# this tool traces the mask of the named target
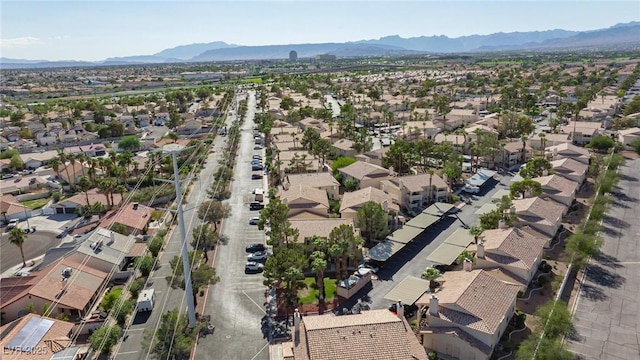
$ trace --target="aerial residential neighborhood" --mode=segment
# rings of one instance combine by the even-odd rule
[[[2,359],[28,360],[249,359],[295,360],[344,359],[635,359],[639,357],[637,249],[640,160],[640,67],[637,38],[629,42],[626,31],[640,30],[637,22],[581,33],[581,47],[571,47],[571,33],[547,41],[561,47],[534,47],[535,41],[481,46],[477,50],[428,52],[371,42],[369,48],[348,43],[336,50],[325,44],[312,51],[295,45],[205,47],[209,44],[184,45],[199,50],[189,57],[114,58],[113,63],[21,62],[3,58],[0,64],[0,296]],[[583,40],[595,32],[619,45],[610,48]]]

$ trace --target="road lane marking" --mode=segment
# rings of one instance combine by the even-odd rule
[[[123,352],[116,354],[116,357],[120,355],[125,355],[137,353],[140,351],[130,351],[128,352]]]
[[[265,350],[264,349],[270,344],[268,343],[264,345],[262,349],[259,350],[256,354],[251,360],[252,360],[256,359],[261,352]]]
[[[266,312],[263,308],[263,306],[262,306],[257,303],[243,290],[242,289],[242,293],[253,303],[260,309],[260,311],[266,314]]]

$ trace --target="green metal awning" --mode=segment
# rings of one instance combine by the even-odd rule
[[[389,259],[393,255],[402,249],[405,245],[405,244],[392,241],[387,239],[381,242],[369,250],[367,254],[367,257],[373,260],[380,261],[385,261]]]
[[[447,243],[443,243],[430,254],[427,258],[427,260],[436,263],[444,265],[450,265],[453,263],[466,247],[459,246]]]
[[[445,215],[450,212],[455,211],[456,207],[453,204],[438,202],[433,204],[426,209],[421,212],[424,214],[426,214],[440,217]]]
[[[397,230],[387,237],[389,240],[400,243],[405,244],[411,241],[416,237],[422,233],[425,229],[412,226],[404,225],[401,229]]]
[[[474,238],[467,229],[459,228],[444,241],[444,243],[459,246],[466,247],[473,242],[474,242]]]
[[[403,304],[410,305],[414,304],[426,291],[429,287],[429,281],[419,278],[411,276],[408,276],[403,280],[384,296],[384,299],[389,300],[393,302],[402,301]]]
[[[482,215],[490,212],[498,208],[496,204],[492,203],[485,203],[485,204],[481,206],[478,210],[475,211],[475,214],[480,215]]]
[[[439,216],[429,215],[430,214],[421,213],[406,223],[405,225],[409,225],[415,227],[421,228],[423,229],[427,228],[437,222],[440,218]]]

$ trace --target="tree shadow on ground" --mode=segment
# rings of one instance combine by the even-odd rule
[[[602,290],[592,285],[588,284],[583,284],[582,289],[582,293],[586,299],[594,301],[605,301],[608,297]]]
[[[601,253],[596,256],[593,259],[602,265],[607,267],[614,268],[620,268],[621,266],[622,265],[618,264],[619,260],[616,257]]]
[[[619,201],[632,202],[636,202],[639,200],[637,199],[629,196],[623,192],[621,190],[623,190],[618,187],[615,188],[620,190],[620,191],[616,190],[611,191],[609,194],[614,198]]]
[[[638,180],[638,178],[624,174],[619,174],[619,179],[622,180],[626,181],[637,182]]]
[[[614,201],[612,202],[611,203],[612,207],[618,208],[629,209],[631,207],[625,204],[620,201]]]
[[[612,227],[606,226],[602,226],[601,231],[608,236],[613,237],[619,237],[623,234],[617,230],[613,229]]]
[[[603,223],[607,224],[620,229],[627,229],[631,226],[630,225],[629,223],[623,220],[612,217],[613,216],[606,215],[603,219]]]
[[[617,274],[612,272],[601,266],[597,265],[589,266],[589,267],[586,273],[586,278],[598,285],[599,285],[611,288],[618,288],[626,281],[623,277]]]

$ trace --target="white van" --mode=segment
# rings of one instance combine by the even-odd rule
[[[141,291],[137,300],[136,306],[137,312],[145,312],[152,311],[155,303],[155,292],[153,288],[151,289],[147,289]]]

